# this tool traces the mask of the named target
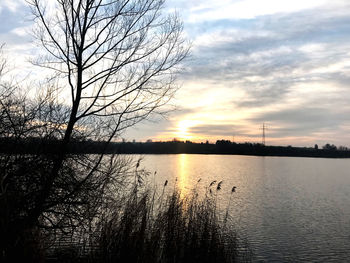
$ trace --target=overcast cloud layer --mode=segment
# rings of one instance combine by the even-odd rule
[[[217,3],[208,0],[171,0],[166,3],[170,11],[175,10],[183,17],[187,37],[192,41],[192,53],[185,65],[186,70],[180,77],[182,88],[173,102],[179,108],[165,119],[159,119],[156,126],[152,123],[145,123],[126,133],[125,138],[138,140],[155,139],[169,139],[173,138],[214,141],[221,138],[239,141],[260,142],[262,124],[267,123],[267,143],[285,145],[307,145],[332,143],[350,146],[350,5],[349,1],[315,0],[298,0],[292,1],[270,0],[246,0],[242,1],[224,0]],[[0,18],[3,22],[0,26],[0,36],[12,56],[29,55],[31,37],[24,31],[30,24],[26,18],[27,10],[23,1],[19,0],[15,1],[2,0],[0,4]]]

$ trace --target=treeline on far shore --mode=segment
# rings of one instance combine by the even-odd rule
[[[100,153],[115,154],[222,154],[245,155],[268,156],[283,156],[306,157],[343,158],[350,158],[350,150],[345,147],[337,147],[334,145],[326,144],[321,149],[316,145],[312,147],[273,146],[269,146],[258,143],[236,143],[226,140],[218,140],[215,144],[207,142],[205,143],[196,143],[189,141],[182,141],[152,142],[113,142],[107,143],[103,141],[96,141],[88,140],[86,141],[74,140],[70,143],[69,150],[70,154],[96,154]],[[56,140],[43,140],[36,138],[29,138],[23,141],[4,139],[0,138],[0,153],[23,153],[34,154],[32,153],[54,154],[60,145],[60,141]]]

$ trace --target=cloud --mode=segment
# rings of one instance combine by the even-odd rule
[[[335,131],[340,129],[343,124],[350,123],[349,114],[350,116],[350,109],[337,109],[339,108],[329,109],[323,108],[321,104],[317,106],[312,106],[304,105],[304,107],[295,108],[266,112],[253,117],[250,121],[255,122],[267,122],[270,130],[269,133],[271,137],[279,138],[285,136],[296,136],[309,135],[314,133]]]
[[[226,137],[228,136],[232,137],[235,134],[245,135],[248,134],[248,130],[242,126],[230,124],[203,124],[205,125],[200,125],[192,127],[189,129],[189,133],[197,135],[218,136],[222,136]]]
[[[343,140],[350,137],[348,120],[350,95],[349,89],[350,79],[350,3],[346,0],[299,0],[291,1],[269,0],[224,0],[220,1],[200,0],[171,0],[166,2],[169,10],[177,9],[184,19],[186,33],[193,42],[192,55],[185,66],[187,70],[180,77],[183,87],[178,94],[175,102],[181,110],[170,114],[168,121],[161,121],[156,125],[147,123],[130,132],[131,138],[153,138],[165,135],[173,136],[179,120],[199,120],[200,124],[189,127],[188,132],[200,136],[232,136],[232,130],[237,135],[251,137],[260,135],[258,128],[264,121],[271,124],[269,134],[275,138],[287,138],[293,143],[297,135],[304,142],[318,136],[337,136]],[[0,19],[9,23],[0,24],[0,37],[17,50],[16,55],[28,52],[29,37],[22,31],[27,24],[17,19],[24,14],[23,1],[0,1]]]
[[[0,2],[0,20],[4,22],[0,24],[0,36],[1,40],[0,44],[5,43],[7,49],[13,50],[14,48],[21,49],[22,51],[26,50],[31,39],[28,33],[30,26],[32,22],[28,19],[29,13],[29,9],[24,3],[24,2],[19,0],[15,1],[5,1]],[[18,52],[16,55],[19,56]]]
[[[350,9],[344,7],[350,5],[344,1],[338,1],[335,3],[308,9],[302,8],[296,12],[277,13],[246,19],[221,19],[226,16],[211,17],[193,22],[189,28],[194,39],[193,57],[183,78],[187,82],[207,83],[211,90],[203,89],[202,93],[214,96],[225,87],[226,97],[232,97],[231,103],[218,102],[227,111],[221,111],[222,115],[226,115],[226,122],[236,123],[234,119],[227,114],[230,108],[232,113],[242,113],[246,122],[236,127],[243,136],[259,136],[259,132],[252,132],[252,127],[267,121],[275,127],[270,132],[274,138],[288,138],[295,141],[297,135],[304,142],[315,136],[336,136],[343,139],[347,132],[349,111],[347,105],[350,100],[348,85],[350,78],[350,30]],[[216,125],[214,117],[202,125],[190,128],[192,133],[222,136],[231,136],[232,125]],[[341,107],[344,111],[335,111],[336,107]],[[215,106],[215,112],[219,116],[219,109]]]
[[[239,20],[254,19],[258,17],[301,12],[305,10],[320,9],[335,10],[345,9],[350,6],[347,0],[297,0],[291,1],[269,0],[262,1],[260,0],[223,0],[219,1],[201,0],[171,0],[166,3],[172,9],[179,9],[186,19],[186,22],[198,23],[204,21],[216,21],[218,18],[223,19],[230,19]]]
[[[206,19],[217,19],[217,17],[233,19],[250,19],[255,18],[260,16],[271,15],[281,13],[287,13],[296,12],[302,10],[314,8],[319,7],[323,5],[328,1],[324,0],[307,0],[309,1],[301,0],[288,1],[272,0],[257,1],[255,0],[244,0],[242,1],[227,1],[220,6],[218,6],[215,8],[209,8],[209,7],[198,9],[198,11],[192,18],[194,21]]]
[[[5,22],[0,23],[0,33],[4,34],[7,33],[11,32],[14,29],[21,26],[21,19],[16,12],[16,11],[11,9],[6,6],[7,7],[2,7],[0,10],[0,17],[1,21],[7,21]]]
[[[347,26],[350,22],[350,16],[342,16],[330,18],[326,15],[319,14],[320,10],[310,10],[299,13],[280,16],[269,16],[245,22],[244,30],[236,28],[243,27],[232,21],[233,28],[230,32],[230,21],[226,21],[226,28],[207,33],[203,36],[199,36],[193,56],[194,57],[187,73],[184,77],[190,79],[217,81],[232,86],[239,86],[247,92],[246,103],[238,103],[239,106],[246,105],[257,100],[274,102],[276,97],[282,97],[290,91],[290,87],[297,83],[318,80],[327,80],[335,75],[330,75],[330,66],[349,59],[350,43],[350,30]],[[346,65],[335,70],[339,73],[349,71]],[[321,67],[326,67],[326,72],[316,72]],[[267,99],[263,94],[270,94],[271,100]]]
[[[279,103],[284,100],[286,95],[289,91],[290,87],[288,82],[284,82],[280,81],[281,82],[271,83],[263,84],[259,84],[254,90],[254,83],[252,86],[248,86],[247,89],[248,91],[244,98],[236,99],[232,103],[243,110],[246,108],[259,108],[265,106],[269,106],[274,104]]]
[[[25,4],[25,1],[21,0],[1,0],[0,5],[0,13],[3,9],[7,9],[11,11],[12,12],[16,12],[20,10]]]

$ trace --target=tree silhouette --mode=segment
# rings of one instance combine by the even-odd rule
[[[182,38],[182,25],[176,15],[162,16],[161,11],[164,4],[164,0],[124,0],[120,1],[106,0],[61,0],[51,1],[49,6],[43,5],[48,1],[30,0],[30,4],[38,26],[35,33],[43,48],[47,51],[47,55],[40,58],[35,64],[54,70],[57,78],[63,78],[66,90],[61,90],[70,94],[69,116],[62,141],[47,183],[39,200],[45,201],[62,165],[68,144],[74,132],[83,130],[91,138],[105,139],[108,143],[121,131],[144,119],[152,112],[166,103],[176,90],[173,84],[177,66],[187,55],[188,49]],[[102,155],[92,162],[91,170],[82,181],[87,180],[98,167],[102,159]],[[33,218],[37,217],[42,210],[39,204],[37,211],[33,211]]]
[[[169,100],[176,89],[174,82],[178,64],[184,59],[188,52],[188,48],[182,37],[182,25],[176,15],[162,16],[161,12],[164,4],[164,0],[82,0],[78,1],[68,0],[56,0],[49,6],[42,6],[48,1],[30,0],[32,10],[37,22],[36,35],[41,44],[47,52],[46,56],[40,57],[35,63],[40,66],[53,69],[58,77],[64,78],[66,91],[61,92],[65,94],[70,94],[71,104],[71,112],[65,133],[64,141],[68,141],[75,127],[80,126],[92,129],[84,122],[97,122],[99,128],[103,128],[105,137],[114,136],[122,130],[142,120]]]
[[[1,234],[2,257],[19,252],[18,240],[23,240],[23,234],[30,232],[32,236],[38,227],[51,231],[74,232],[77,226],[92,226],[94,217],[101,213],[101,207],[107,207],[109,202],[115,201],[116,189],[121,184],[127,184],[127,177],[133,168],[128,161],[104,155],[86,155],[74,156],[68,155],[69,146],[72,141],[89,139],[105,141],[105,147],[125,129],[143,120],[170,100],[177,88],[174,83],[179,64],[188,54],[188,46],[182,37],[182,25],[176,14],[166,16],[162,15],[164,0],[123,0],[119,1],[107,0],[56,0],[52,1],[28,0],[35,18],[35,35],[45,53],[32,63],[50,70],[54,73],[55,86],[44,87],[37,99],[18,96],[8,88],[3,92],[7,97],[1,100],[2,121],[8,125],[1,133],[1,137],[11,140],[20,149],[22,141],[40,137],[42,144],[56,142],[53,146],[42,147],[34,154],[20,154],[1,156],[1,216]],[[57,93],[66,99],[64,104],[58,103]],[[50,149],[49,154],[42,149]]]

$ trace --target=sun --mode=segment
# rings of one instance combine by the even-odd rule
[[[194,137],[190,132],[190,128],[195,126],[199,124],[199,121],[195,120],[185,119],[187,120],[182,120],[178,122],[177,126],[176,137],[177,138],[181,140],[189,140],[193,138]]]

